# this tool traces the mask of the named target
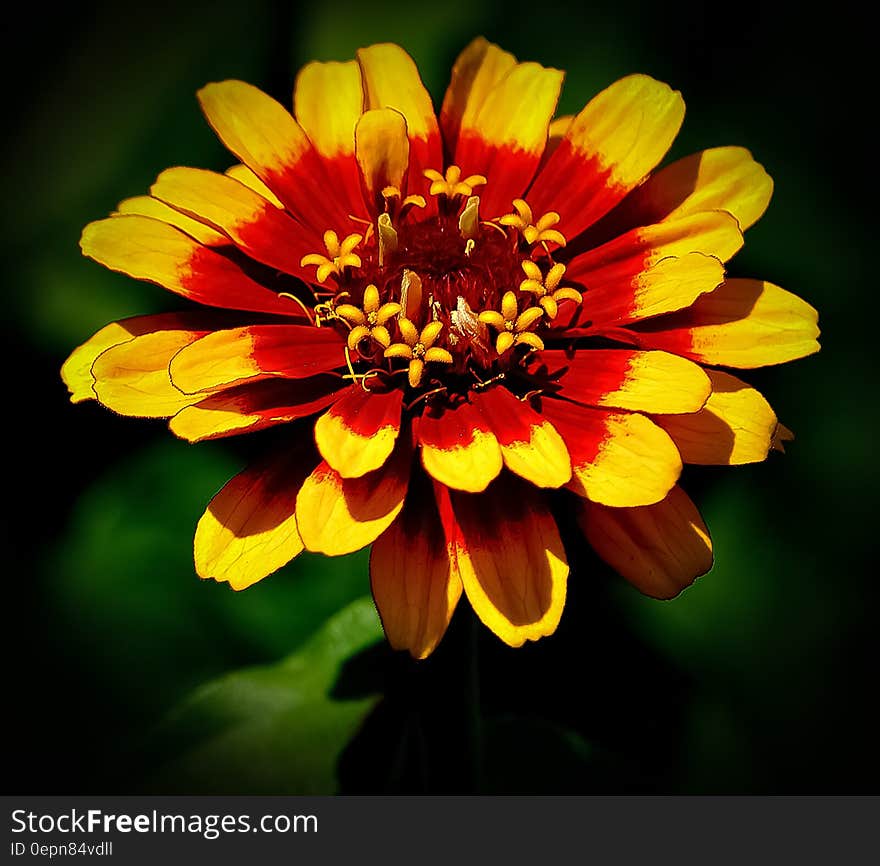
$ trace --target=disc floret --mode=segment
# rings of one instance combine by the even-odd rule
[[[526,276],[519,286],[519,291],[532,294],[536,297],[548,320],[553,320],[557,316],[559,303],[565,300],[570,300],[578,304],[582,303],[582,294],[574,288],[559,286],[567,267],[559,262],[552,265],[545,276],[537,263],[529,259],[522,261],[521,266]]]
[[[398,321],[401,342],[396,342],[384,350],[384,358],[402,358],[408,361],[408,380],[411,387],[416,388],[420,385],[426,363],[452,364],[454,359],[449,351],[434,345],[444,326],[442,322],[434,321],[426,325],[421,331],[407,318],[401,317]]]
[[[384,349],[391,345],[391,337],[386,324],[394,316],[401,312],[401,305],[393,301],[381,305],[378,289],[374,284],[369,284],[364,292],[363,303],[361,307],[351,304],[340,304],[335,309],[336,314],[353,326],[347,338],[348,348],[353,351],[364,339],[369,338]]]
[[[544,350],[544,343],[534,330],[543,317],[543,309],[539,307],[530,307],[520,312],[515,292],[507,291],[502,298],[501,311],[489,310],[480,313],[478,319],[498,332],[495,344],[497,355],[503,355],[515,345],[525,345],[536,350]]]

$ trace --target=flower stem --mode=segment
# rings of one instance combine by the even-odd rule
[[[467,736],[472,794],[484,793],[485,786],[482,717],[480,697],[479,642],[481,624],[476,616],[471,613],[466,653],[466,692]]]

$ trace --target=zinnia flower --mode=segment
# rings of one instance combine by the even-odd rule
[[[369,46],[350,62],[309,63],[296,78],[293,111],[240,80],[209,84],[198,95],[207,120],[238,161],[225,175],[192,167],[163,171],[146,196],[125,200],[113,216],[86,226],[80,246],[97,262],[197,302],[184,312],[137,317],[108,325],[72,354],[62,372],[74,401],[94,399],[123,415],[170,418],[170,431],[192,443],[288,424],[287,443],[232,479],[211,501],[195,532],[196,572],[243,590],[306,550],[341,556],[373,543],[370,565],[373,596],[391,645],[425,658],[439,642],[463,591],[481,621],[512,647],[553,633],[561,617],[569,568],[546,492],[558,489],[597,554],[644,593],[661,599],[674,596],[712,566],[711,538],[695,506],[677,484],[683,463],[740,464],[761,461],[789,435],[762,395],[723,368],[750,368],[790,361],[818,350],[815,310],[773,283],[725,277],[725,265],[769,203],[773,182],[745,149],[724,146],[681,159],[654,173],[683,123],[682,95],[644,74],[624,77],[593,98],[577,116],[553,118],[564,73],[513,57],[479,37],[456,60],[438,118],[411,57],[393,43]]]

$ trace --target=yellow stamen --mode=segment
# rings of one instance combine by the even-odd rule
[[[398,187],[389,185],[384,188],[380,193],[385,200],[386,206],[389,210],[399,210],[400,216],[411,207],[425,208],[427,203],[424,197],[420,195],[408,195],[404,198],[401,191]]]
[[[381,375],[383,371],[376,368],[367,371],[361,374],[356,373],[353,366],[350,354],[350,350],[347,345],[344,349],[345,358],[349,373],[341,377],[344,379],[350,379],[354,382],[360,384],[364,391],[370,392],[366,386],[365,382],[369,379]]]
[[[354,350],[365,339],[370,339],[384,349],[390,345],[390,334],[385,326],[389,319],[400,312],[402,306],[395,302],[381,304],[379,292],[375,285],[369,284],[364,291],[362,307],[351,304],[343,304],[336,306],[333,310],[334,317],[343,320],[352,328],[348,336],[348,348]]]
[[[501,312],[489,310],[480,313],[478,319],[498,332],[495,344],[497,355],[503,355],[514,346],[522,344],[535,349],[544,349],[543,341],[532,331],[541,320],[545,310],[540,307],[529,307],[520,312],[516,296],[511,290],[502,297]]]
[[[545,277],[536,261],[526,260],[520,263],[527,278],[518,285],[521,292],[534,294],[548,319],[553,320],[558,313],[558,304],[566,299],[579,304],[583,301],[581,293],[570,287],[558,287],[566,271],[566,266],[560,263],[553,264]]]
[[[313,317],[312,311],[305,305],[303,301],[291,293],[283,292],[279,292],[278,296],[291,300],[298,304],[311,323],[316,324],[315,317]]]
[[[521,233],[525,241],[528,245],[554,243],[560,246],[565,246],[566,242],[564,235],[552,227],[559,223],[561,218],[557,212],[552,211],[545,214],[535,221],[531,208],[524,199],[515,199],[513,202],[514,212],[501,217],[498,221],[501,225],[513,227]]]
[[[354,233],[348,235],[340,242],[335,231],[329,230],[324,233],[323,239],[327,255],[315,253],[303,256],[300,263],[302,267],[313,265],[317,266],[316,278],[319,283],[324,283],[332,274],[340,278],[344,276],[345,267],[358,268],[362,267],[362,259],[353,251],[363,240],[363,235]]]
[[[411,387],[415,388],[420,385],[426,363],[437,363],[452,364],[453,356],[446,350],[433,346],[444,326],[442,322],[430,322],[420,332],[412,322],[404,317],[399,317],[398,322],[402,342],[394,343],[385,349],[384,358],[402,358],[409,361],[408,368],[408,379]]]
[[[473,187],[487,184],[487,179],[481,175],[471,175],[461,180],[461,168],[456,165],[450,165],[446,170],[445,176],[435,169],[426,169],[423,176],[432,181],[429,191],[430,195],[444,195],[448,198],[453,198],[457,196],[470,197],[473,193]]]

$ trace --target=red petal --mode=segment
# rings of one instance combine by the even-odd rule
[[[219,331],[205,337],[178,353],[171,362],[170,373],[175,385],[186,393],[195,393],[212,388],[273,377],[303,379],[341,367],[344,362],[343,339],[332,329],[293,325],[256,325],[248,327]]]
[[[393,524],[373,544],[370,561],[371,584],[376,605],[388,640],[395,649],[408,650],[415,658],[423,658],[430,654],[443,636],[462,591],[461,581],[455,565],[448,552],[439,514],[428,479],[422,471],[415,471],[403,510]]]
[[[450,487],[471,492],[482,491],[498,475],[502,466],[501,450],[488,422],[473,405],[463,402],[454,407],[429,407],[420,419],[417,436],[421,449],[423,466],[433,478]]]
[[[343,478],[356,478],[381,467],[393,451],[400,429],[403,392],[397,389],[384,393],[368,392],[359,386],[337,402],[317,421],[315,428],[315,439],[322,456]]]
[[[486,419],[500,446],[505,465],[512,471],[536,485],[542,487],[560,487],[571,479],[571,462],[564,442],[550,422],[537,413],[525,402],[518,399],[504,387],[495,387],[474,394],[474,404]]]
[[[206,398],[178,412],[169,423],[170,430],[181,438],[194,442],[251,432],[313,415],[355,389],[336,376],[317,376],[303,380],[287,380],[271,379],[232,388]]]

